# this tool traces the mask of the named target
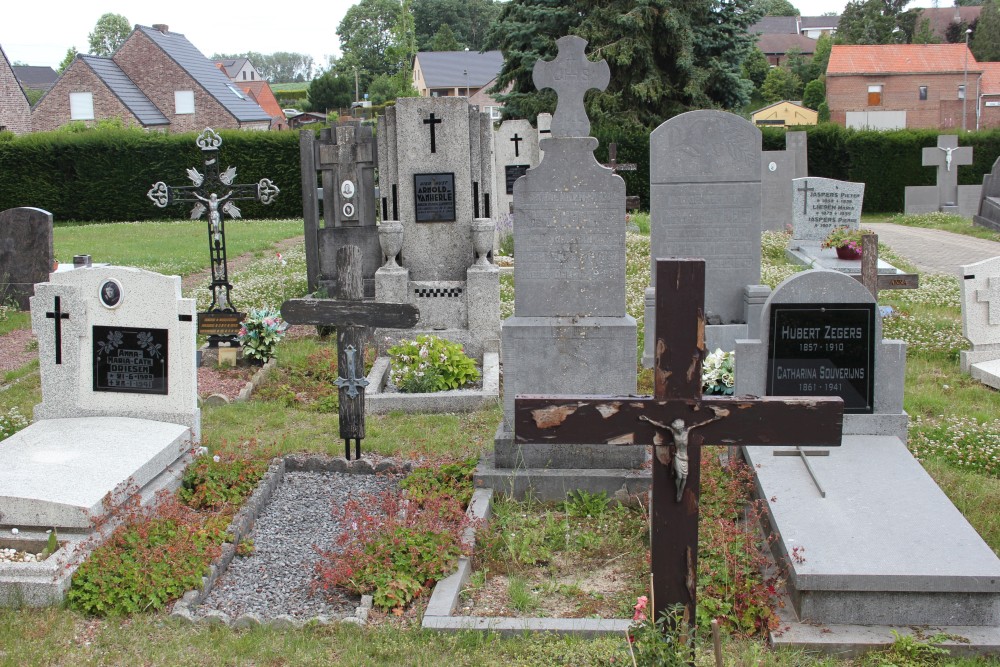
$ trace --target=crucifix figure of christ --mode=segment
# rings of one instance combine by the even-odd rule
[[[337,275],[337,299],[291,299],[282,304],[281,315],[288,323],[332,327],[337,329],[337,358],[338,378],[334,381],[338,388],[339,410],[339,433],[345,444],[345,457],[350,461],[351,440],[355,440],[355,458],[361,458],[361,441],[365,436],[365,416],[364,407],[365,387],[369,384],[364,375],[364,345],[369,327],[399,328],[412,328],[419,320],[419,310],[411,304],[363,302],[362,251],[357,245],[345,245],[338,250],[336,259]]]
[[[229,313],[235,317],[229,318],[235,329],[231,334],[217,334],[209,336],[209,343],[214,346],[221,342],[235,341],[235,334],[239,327],[239,317],[232,302],[230,293],[233,285],[229,284],[224,225],[224,213],[236,219],[241,217],[241,210],[236,206],[235,201],[258,201],[266,205],[271,203],[279,193],[279,189],[266,177],[255,184],[234,184],[237,170],[231,166],[220,175],[218,153],[223,139],[213,130],[207,127],[196,139],[196,143],[203,153],[205,160],[205,175],[194,168],[187,169],[187,174],[193,185],[187,186],[168,186],[162,181],[155,183],[146,195],[157,207],[164,208],[171,204],[194,203],[189,218],[198,219],[208,212],[208,233],[212,275],[212,300],[208,313]]]
[[[695,623],[701,450],[706,445],[840,446],[844,402],[838,397],[808,397],[702,396],[701,365],[706,352],[704,341],[705,314],[704,310],[705,262],[699,259],[658,259],[656,265],[656,359],[654,369],[655,393],[653,397],[621,396],[518,396],[515,400],[514,436],[519,443],[604,443],[610,446],[653,445],[651,536],[653,610],[656,618],[676,603],[684,605],[689,622]]]
[[[973,160],[973,147],[958,147],[958,135],[939,135],[936,147],[926,147],[922,149],[922,166],[937,166],[937,176],[936,181],[938,189],[940,205],[955,205],[958,201],[958,166],[972,164]]]

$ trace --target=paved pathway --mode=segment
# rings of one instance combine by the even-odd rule
[[[884,223],[863,223],[864,227],[872,229],[878,236],[880,241],[887,244],[898,253],[911,261],[922,273],[940,273],[957,277],[961,266],[1000,256],[1000,242],[996,242],[944,231]]]

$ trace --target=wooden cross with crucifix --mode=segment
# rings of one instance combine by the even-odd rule
[[[701,447],[708,445],[840,446],[844,403],[841,398],[794,397],[702,396],[701,368],[705,354],[704,331],[705,260],[698,259],[661,259],[657,260],[655,393],[653,397],[519,396],[515,398],[515,439],[522,443],[605,443],[609,445],[654,445],[651,530],[653,609],[656,618],[676,603],[684,605],[689,623],[695,623]]]
[[[224,213],[236,219],[241,217],[241,210],[235,205],[235,201],[259,201],[265,205],[270,204],[279,193],[279,189],[267,177],[254,184],[234,184],[237,169],[231,166],[220,175],[218,154],[222,139],[213,129],[207,128],[195,139],[205,158],[205,175],[194,168],[186,170],[192,186],[169,186],[161,181],[154,184],[146,195],[157,207],[164,208],[169,205],[180,203],[194,203],[189,218],[198,219],[208,212],[208,231],[212,276],[212,301],[207,312],[199,314],[198,334],[208,334],[209,345],[216,346],[221,342],[234,342],[242,317],[233,306],[230,294],[232,286],[229,282],[225,240]]]
[[[350,459],[350,441],[355,439],[355,459],[361,456],[361,441],[365,436],[364,395],[368,382],[364,375],[364,343],[367,327],[412,328],[419,319],[419,310],[410,304],[363,301],[362,252],[358,246],[346,245],[337,251],[337,299],[291,299],[282,304],[281,315],[288,323],[337,327],[338,396],[339,402],[339,432],[345,443],[345,458]]]

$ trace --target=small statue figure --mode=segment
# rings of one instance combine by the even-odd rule
[[[938,146],[939,149],[946,152],[946,170],[950,172],[952,161],[952,152],[958,149],[955,147],[944,147]]]
[[[722,418],[717,415],[709,419],[687,426],[683,419],[677,418],[668,425],[653,420],[643,415],[640,420],[647,421],[656,427],[670,432],[676,449],[672,464],[674,471],[675,483],[677,487],[676,501],[681,502],[689,473],[689,457],[688,448],[690,431],[696,428]],[[665,462],[658,450],[657,455],[661,462]],[[662,446],[658,444],[657,449]]]

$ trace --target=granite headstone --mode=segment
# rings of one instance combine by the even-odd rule
[[[34,292],[34,285],[46,280],[53,269],[54,260],[53,237],[53,221],[51,213],[37,208],[24,207],[10,209],[0,212],[0,304],[13,300],[21,310],[28,310],[29,299]]]

